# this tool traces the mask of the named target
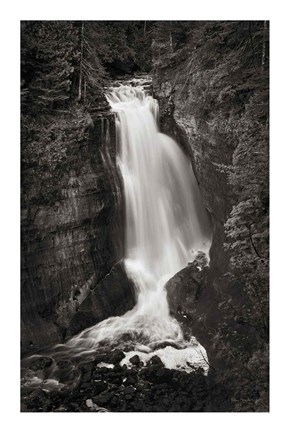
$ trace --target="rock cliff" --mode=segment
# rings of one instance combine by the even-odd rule
[[[37,144],[39,151],[35,152],[33,147],[35,139],[30,130],[23,141],[22,178],[22,285],[21,295],[22,327],[22,351],[33,351],[45,345],[62,341],[72,318],[83,301],[122,256],[122,208],[120,204],[121,186],[116,165],[116,147],[115,124],[113,115],[109,111],[96,112],[91,115],[85,115],[70,117],[64,116],[53,129],[50,121],[48,132],[39,137]],[[127,309],[134,300],[130,288],[126,285],[121,292],[124,297],[132,295],[132,299],[127,299]],[[109,302],[105,306],[107,316],[116,312],[115,304],[111,312]],[[123,305],[120,313],[126,312]],[[79,138],[75,139],[78,132]]]
[[[210,252],[210,267],[201,272],[194,266],[190,266],[168,283],[168,294],[171,310],[184,324],[189,325],[194,334],[206,348],[212,361],[217,353],[211,354],[211,348],[219,325],[227,319],[232,330],[230,343],[234,344],[234,333],[245,332],[244,340],[251,338],[253,348],[255,339],[251,337],[249,327],[255,325],[256,316],[237,318],[233,308],[227,316],[228,311],[221,311],[230,301],[238,311],[253,310],[256,293],[249,293],[252,282],[247,274],[263,264],[257,250],[267,250],[261,240],[256,250],[250,232],[250,225],[256,231],[256,238],[265,238],[268,232],[262,234],[262,225],[267,217],[268,206],[265,202],[268,192],[267,174],[268,148],[268,99],[267,26],[261,22],[194,22],[183,41],[172,30],[169,37],[162,31],[154,41],[153,48],[154,68],[153,91],[160,104],[160,129],[176,139],[190,158],[200,189],[204,204],[211,216],[213,228],[213,240]],[[266,272],[260,267],[259,274],[265,274],[263,282],[257,282],[266,295]],[[250,322],[246,330],[246,323],[242,329],[231,321]],[[231,238],[236,239],[228,251],[229,241],[226,230],[230,231]],[[265,197],[259,205],[258,194]],[[195,301],[188,302],[189,297]],[[227,277],[230,271],[232,278]]]
[[[190,295],[184,287],[191,286],[191,298],[195,299],[195,277],[200,278],[200,273],[193,265],[178,273],[179,283],[172,281],[169,285],[169,298],[171,305],[171,311],[176,315],[178,307],[191,317],[195,317],[196,322],[191,323],[194,333],[210,353],[210,344],[202,316],[205,314],[206,325],[215,325],[217,318],[218,293],[214,289],[218,279],[223,276],[229,266],[229,257],[224,247],[225,237],[224,226],[232,207],[232,196],[226,173],[221,166],[231,164],[234,147],[231,142],[224,139],[214,123],[214,116],[218,119],[218,112],[212,112],[209,118],[203,116],[203,96],[199,89],[200,83],[204,78],[197,67],[193,70],[191,79],[196,82],[186,87],[187,76],[182,69],[182,64],[170,65],[160,64],[155,70],[153,84],[154,96],[159,100],[160,110],[160,128],[178,142],[190,158],[200,189],[204,204],[211,216],[213,231],[213,240],[210,252],[210,271],[205,270],[201,286],[202,295],[197,306],[197,302],[190,306],[186,300]],[[178,306],[173,291],[178,294]],[[177,318],[186,323],[179,314]],[[194,283],[188,283],[191,279]]]

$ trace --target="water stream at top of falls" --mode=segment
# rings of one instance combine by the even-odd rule
[[[203,205],[197,183],[189,159],[175,141],[168,136],[159,132],[157,123],[158,109],[158,102],[140,86],[121,85],[108,91],[106,96],[112,110],[115,114],[118,139],[118,163],[123,180],[125,207],[125,266],[127,274],[134,282],[137,292],[137,302],[135,307],[121,317],[111,317],[83,331],[63,345],[58,345],[55,349],[55,353],[80,356],[94,352],[104,341],[107,346],[120,346],[125,352],[125,346],[121,345],[123,338],[129,336],[130,344],[122,364],[129,364],[129,359],[137,353],[145,364],[155,353],[160,357],[166,367],[185,370],[189,372],[199,365],[207,372],[208,367],[206,351],[192,335],[191,340],[185,340],[181,327],[177,320],[170,316],[165,286],[167,281],[196,257],[200,251],[208,255],[211,242],[211,233],[209,217]],[[168,346],[160,348],[164,341]]]

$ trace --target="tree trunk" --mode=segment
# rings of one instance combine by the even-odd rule
[[[264,68],[266,60],[266,50],[267,34],[266,36],[267,30],[267,22],[265,19],[263,27],[263,39],[262,54],[261,71],[262,75],[264,71]]]
[[[81,101],[82,99],[82,94],[83,76],[83,59],[84,41],[84,21],[82,21],[81,30],[81,42],[80,57],[79,76],[79,80],[78,97],[78,101]]]
[[[170,22],[170,27],[169,34],[170,48],[172,52],[173,50],[173,43],[172,39],[171,24],[171,20]]]
[[[84,78],[83,82],[84,80],[83,93],[83,102],[85,102],[86,98],[86,94],[87,84],[86,79]]]

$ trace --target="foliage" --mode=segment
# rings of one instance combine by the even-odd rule
[[[75,100],[85,104],[87,98],[92,101],[94,95],[101,92],[106,84],[110,74],[130,72],[134,70],[143,71],[149,71],[151,67],[151,59],[150,50],[152,35],[153,22],[139,21],[23,21],[21,27],[21,90],[23,111],[36,115],[40,112],[52,112],[56,110],[66,108]]]
[[[72,22],[43,21],[33,22],[22,22],[22,89],[25,95],[25,110],[30,109],[35,113],[45,110],[51,110],[68,105],[72,92],[72,84],[75,77],[75,70],[79,56],[79,52],[77,48],[77,30]]]
[[[121,64],[129,63],[132,71],[143,71],[148,72],[151,68],[151,47],[153,22],[149,21],[99,21],[88,23],[94,35],[93,39],[97,55],[104,66],[111,72],[115,66],[117,71],[121,71]]]
[[[81,170],[81,160],[79,154],[79,149],[83,141],[87,140],[87,128],[91,121],[89,115],[81,108],[73,107],[70,112],[57,116],[52,123],[49,118],[35,119],[30,116],[23,116],[22,123],[22,179],[21,183],[22,187],[22,203],[29,206],[36,205],[51,205],[61,198],[61,185],[65,185],[70,172],[76,166]]]
[[[60,191],[59,183],[67,174],[77,155],[72,154],[79,147],[77,143],[85,138],[86,130],[89,120],[89,111],[95,107],[104,107],[104,87],[108,84],[109,72],[116,61],[137,60],[139,49],[133,47],[140,43],[143,27],[141,22],[87,21],[22,21],[21,26],[21,92],[22,174],[22,197],[26,204],[45,203],[51,204],[59,198]],[[137,67],[142,68],[141,64]]]
[[[269,290],[268,285],[269,213],[268,180],[269,172],[268,117],[268,23],[259,21],[208,21],[204,22],[161,22],[156,25],[153,47],[155,72],[163,79],[167,73],[171,78],[171,93],[182,108],[186,99],[185,111],[194,115],[198,130],[193,139],[211,140],[214,144],[210,146],[210,162],[223,177],[227,184],[224,214],[226,219],[224,226],[226,238],[224,247],[230,257],[230,261],[220,278],[214,278],[213,283],[217,294],[218,320],[213,328],[208,329],[212,335],[212,349],[218,365],[218,380],[229,383],[235,411],[268,411],[268,394]]]
[[[269,325],[269,273],[269,190],[268,183],[269,165],[268,128],[268,103],[267,90],[260,86],[245,107],[245,112],[235,129],[238,144],[233,155],[233,168],[229,176],[229,180],[238,199],[225,225],[228,241],[226,245],[231,257],[231,265],[229,276],[232,284],[238,281],[242,303],[241,308],[239,300],[230,295],[230,301],[237,313],[228,307],[224,308],[224,320],[234,316],[242,326],[238,331],[247,336],[246,345],[243,345],[244,358],[242,359],[245,376],[252,374],[251,381],[246,385],[247,391],[254,388],[254,398],[245,397],[245,405],[237,399],[237,408],[247,410],[249,405],[251,410],[264,411],[268,410],[268,361]],[[246,328],[251,328],[250,335]]]

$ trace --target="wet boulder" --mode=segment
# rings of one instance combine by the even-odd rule
[[[149,365],[143,372],[143,378],[148,381],[155,384],[167,383],[171,382],[171,381],[173,377],[173,371],[169,369],[165,368],[161,368],[158,364],[152,364],[154,365]]]
[[[89,327],[94,325],[112,316],[121,316],[129,310],[133,308],[136,303],[134,284],[131,279],[127,276],[123,262],[120,262],[115,265],[107,276],[99,282],[88,296],[79,307],[78,311],[71,320],[66,337],[70,337]]]
[[[166,285],[167,297],[171,313],[178,318],[179,316],[186,317],[192,313],[201,295],[205,282],[206,268],[203,264],[203,257],[201,254],[200,259],[196,259],[196,260],[180,271],[169,280]]]
[[[206,327],[210,324],[209,317],[214,313],[215,317],[218,312],[214,306],[215,297],[212,295],[211,288],[213,282],[210,278],[210,268],[203,263],[201,254],[200,260],[196,260],[180,271],[167,282],[166,286],[168,303],[171,315],[177,319],[182,324],[182,328],[185,336],[189,338],[193,335],[206,349],[211,346],[210,337]]]
[[[155,354],[152,358],[151,356],[151,360],[150,358],[149,364],[154,365],[158,365],[160,367],[164,367],[164,365],[161,359],[156,355]]]
[[[138,355],[134,355],[134,356],[130,358],[130,363],[134,366],[140,366],[140,359]]]
[[[30,369],[34,371],[41,370],[42,370],[51,366],[53,361],[50,357],[35,357],[31,362],[29,366]]]
[[[117,349],[114,350],[106,356],[105,361],[107,363],[115,365],[119,364],[123,359],[125,356],[125,355],[121,350]]]

